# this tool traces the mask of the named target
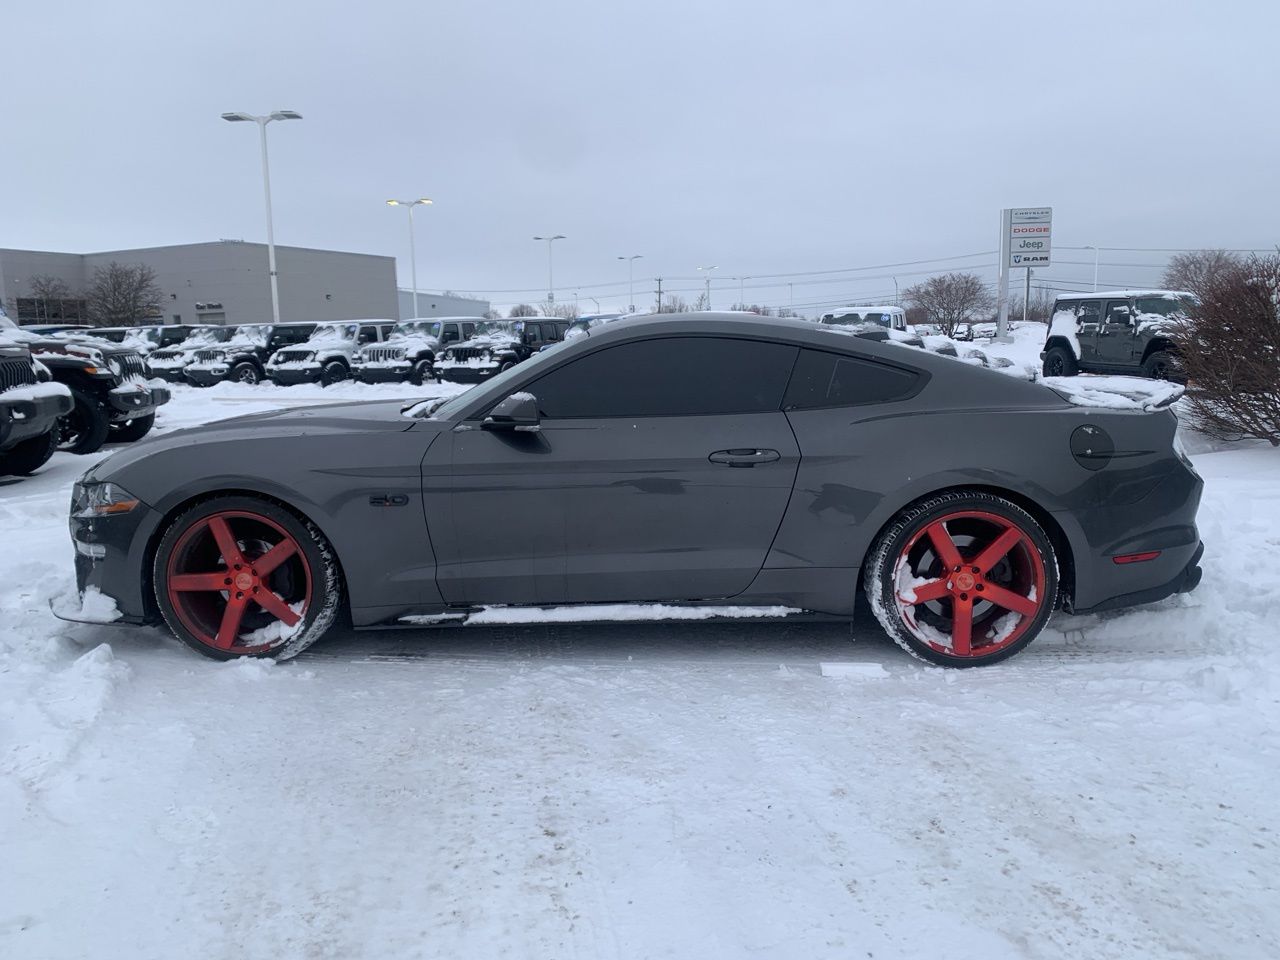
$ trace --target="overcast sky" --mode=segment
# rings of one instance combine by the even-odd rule
[[[1092,280],[1092,253],[1062,247],[1272,247],[1280,238],[1279,2],[1272,0],[1053,2],[762,2],[503,0],[499,2],[262,0],[194,4],[169,0],[44,0],[5,6],[0,81],[5,92],[0,159],[0,246],[85,252],[225,238],[266,239],[256,127],[219,120],[223,111],[298,110],[305,118],[269,127],[276,242],[397,256],[402,284],[409,278],[406,214],[384,205],[386,197],[430,196],[436,205],[416,215],[420,287],[486,292],[496,304],[546,296],[546,255],[532,236],[554,232],[557,299],[597,295],[604,309],[626,303],[626,266],[614,258],[638,253],[636,302],[650,304],[653,275],[692,298],[700,265],[716,265],[715,307],[737,300],[737,278],[926,260],[994,250],[1000,206],[1053,205],[1055,259],[1044,277]],[[951,265],[994,270],[990,255],[850,274],[744,281],[748,301],[809,306],[884,294]],[[1153,282],[1163,253],[1103,251],[1103,286]]]

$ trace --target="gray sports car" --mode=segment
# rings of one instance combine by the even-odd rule
[[[165,622],[180,639],[212,658],[293,654],[323,635],[345,606],[356,628],[459,618],[483,606],[649,603],[779,607],[849,618],[861,586],[885,631],[915,656],[953,667],[993,663],[1028,645],[1056,609],[1083,612],[1153,601],[1197,585],[1202,548],[1194,520],[1203,484],[1175,443],[1176,418],[1168,408],[1116,410],[1078,406],[1054,389],[900,344],[872,342],[808,323],[700,314],[619,320],[559,345],[446,402],[360,402],[249,416],[157,437],[101,461],[76,484],[71,516],[78,584],[113,598],[125,623]]]

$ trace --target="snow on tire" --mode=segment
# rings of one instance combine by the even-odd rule
[[[1059,579],[1055,550],[1042,527],[1029,513],[1010,501],[985,491],[957,490],[930,496],[903,510],[875,542],[865,565],[864,588],[875,616],[890,637],[912,655],[939,665],[962,667],[989,664],[1012,656],[1032,641],[1045,626],[1056,604]]]

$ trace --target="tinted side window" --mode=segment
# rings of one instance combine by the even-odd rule
[[[778,411],[797,352],[797,347],[766,342],[705,337],[678,337],[638,341],[607,348],[558,368],[533,382],[527,389],[537,397],[541,416],[549,419],[678,416]]]
[[[1077,317],[1077,322],[1082,325],[1087,324],[1097,325],[1101,322],[1102,314],[1102,302],[1094,300],[1092,301],[1081,301]]]
[[[1107,302],[1105,320],[1106,324],[1128,326],[1131,322],[1131,314],[1129,305],[1127,300],[1113,300]]]
[[[523,338],[525,343],[532,343],[540,341],[542,338],[541,326],[535,323],[525,322],[524,329],[524,334]]]
[[[905,398],[913,394],[920,384],[922,374],[879,363],[811,350],[802,350],[789,383],[783,406],[788,410],[881,403]]]
[[[462,323],[462,333],[464,338],[469,339],[472,337],[475,329],[475,322]]]
[[[373,342],[378,339],[378,327],[369,326],[360,328],[357,338],[358,343],[363,344]]]
[[[457,324],[444,324],[441,338],[443,343],[452,342],[459,340],[459,336]]]

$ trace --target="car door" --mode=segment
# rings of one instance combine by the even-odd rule
[[[1133,313],[1129,300],[1125,299],[1106,300],[1104,314],[1098,337],[1098,363],[1110,366],[1126,366],[1132,363],[1134,348],[1134,334]]]
[[[538,433],[481,430],[480,419],[458,425],[450,435],[451,446],[435,445],[423,475],[443,476],[440,459],[448,449],[448,509],[430,517],[440,591],[450,603],[540,603],[674,601],[733,597],[747,588],[762,566],[787,506],[799,461],[799,448],[780,404],[798,349],[765,341],[689,336],[637,341],[605,347],[560,366],[516,388],[536,396],[541,420]]]
[[[1100,337],[1103,314],[1103,303],[1099,300],[1083,300],[1078,303],[1077,321],[1077,338],[1081,349],[1080,363],[1097,364],[1104,362],[1100,359]]]

